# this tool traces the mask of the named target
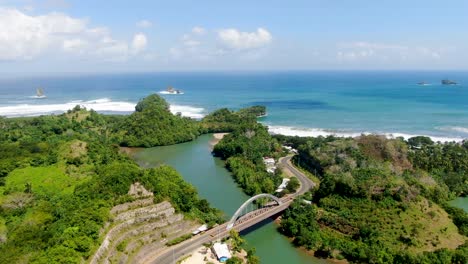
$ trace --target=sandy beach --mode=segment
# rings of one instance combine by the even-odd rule
[[[210,142],[211,147],[214,147],[224,136],[228,134],[229,133],[215,133],[213,134],[213,138]]]

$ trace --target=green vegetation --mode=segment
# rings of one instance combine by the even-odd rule
[[[239,124],[237,128],[232,132],[224,137],[214,148],[213,153],[218,156],[226,160],[226,166],[233,174],[235,180],[247,194],[252,195],[262,193],[273,193],[275,189],[281,182],[281,178],[279,174],[270,174],[266,172],[266,168],[262,158],[266,156],[272,156],[281,151],[281,146],[270,136],[266,127],[254,121],[246,121],[245,123]]]
[[[203,118],[201,125],[205,131],[210,133],[225,132],[231,132],[235,130],[240,126],[247,123],[251,124],[256,122],[257,117],[262,116],[266,114],[266,108],[263,106],[253,106],[251,107],[242,109],[236,112],[230,110],[226,108],[224,108],[217,110]]]
[[[231,249],[235,252],[240,252],[242,249],[242,247],[245,243],[245,241],[235,229],[231,229],[229,232],[229,237],[231,245]]]
[[[76,107],[63,115],[26,118],[0,119],[0,226],[0,263],[81,263],[91,255],[99,244],[100,231],[108,220],[110,208],[117,204],[128,200],[127,192],[131,183],[140,182],[148,190],[153,192],[156,203],[168,199],[177,211],[184,213],[187,217],[211,224],[221,221],[220,213],[209,206],[207,201],[199,198],[195,188],[189,184],[172,168],[165,166],[152,169],[142,169],[128,157],[119,153],[118,145],[147,146],[171,144],[194,139],[200,132],[199,125],[195,121],[170,114],[167,109],[167,104],[157,96],[150,96],[138,104],[136,113],[130,116],[108,116]],[[118,245],[122,250],[125,245]]]
[[[167,242],[166,245],[167,246],[172,246],[180,243],[189,239],[194,235],[191,234],[188,234],[181,236]]]
[[[455,185],[450,186],[446,180],[450,174],[452,180],[466,188],[466,179],[467,145],[434,143],[423,138],[417,138],[406,142],[401,139],[389,139],[379,136],[369,135],[354,139],[329,137],[305,138],[274,136],[278,140],[300,150],[293,162],[320,178],[320,186],[311,192],[315,206],[296,202],[284,213],[280,228],[281,232],[294,239],[294,244],[314,251],[317,256],[325,257],[344,258],[353,262],[384,263],[466,263],[468,259],[468,247],[467,236],[468,216],[463,210],[449,207],[445,202],[461,192]]]
[[[115,140],[123,146],[140,147],[149,147],[174,144],[193,140],[201,134],[200,126],[197,122],[189,118],[186,118],[179,115],[174,115],[170,112],[168,103],[164,99],[157,95],[153,94],[140,101],[135,108],[135,112],[129,116],[122,119],[120,125],[114,126],[112,132],[116,134]]]
[[[464,196],[468,195],[468,141],[465,141],[463,145],[454,143],[434,144],[429,138],[420,143],[412,143],[412,146],[418,146],[410,153],[409,157],[415,167],[428,171],[436,180],[444,182],[453,193],[458,196]]]
[[[233,256],[235,257],[232,257],[226,261],[226,264],[243,264],[242,258],[241,260],[239,257]]]
[[[230,246],[234,254],[239,253],[245,248],[246,244],[246,242],[235,229],[231,229],[229,233],[229,240]],[[247,260],[246,264],[258,264],[260,263],[260,259],[255,254],[256,251],[255,248],[252,248],[247,251],[246,261]],[[240,263],[240,264],[244,263],[241,258],[240,258],[236,256],[231,257],[226,263]]]

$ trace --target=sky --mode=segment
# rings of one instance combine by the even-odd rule
[[[168,1],[146,0],[126,1],[122,0],[104,1],[78,0],[0,0],[0,72],[3,76],[14,75],[69,73],[184,71],[253,70],[468,70],[468,0],[441,1],[437,0],[353,0],[281,0],[232,1],[206,0],[193,1],[175,0]]]

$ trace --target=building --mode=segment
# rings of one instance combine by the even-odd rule
[[[229,259],[231,258],[231,254],[227,245],[227,244],[218,242],[214,244],[212,248],[217,258],[220,262],[225,262]]]
[[[275,192],[280,193],[278,192],[282,192],[287,186],[289,184],[287,183],[291,180],[287,178],[283,178],[282,183],[280,184]]]
[[[268,157],[264,157],[263,160],[264,163],[266,167],[266,171],[269,173],[275,173],[276,169],[277,169],[275,165],[275,160],[272,158]]]

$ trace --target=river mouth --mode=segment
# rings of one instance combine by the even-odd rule
[[[211,154],[212,145],[210,143],[214,138],[212,134],[203,135],[193,141],[175,145],[150,148],[137,150],[132,153],[132,158],[141,166],[147,168],[155,167],[165,164],[172,166],[180,173],[185,180],[195,186],[201,198],[207,199],[212,206],[217,208],[224,212],[225,219],[228,220],[234,213],[249,197],[240,189],[224,166],[224,162]],[[246,232],[242,232],[249,246],[256,248],[256,254],[261,258],[261,263],[274,264],[281,264],[288,263],[293,264],[328,263],[328,261],[311,256],[305,252],[292,246],[288,239],[282,235],[277,230],[277,226],[271,218],[250,229]]]

